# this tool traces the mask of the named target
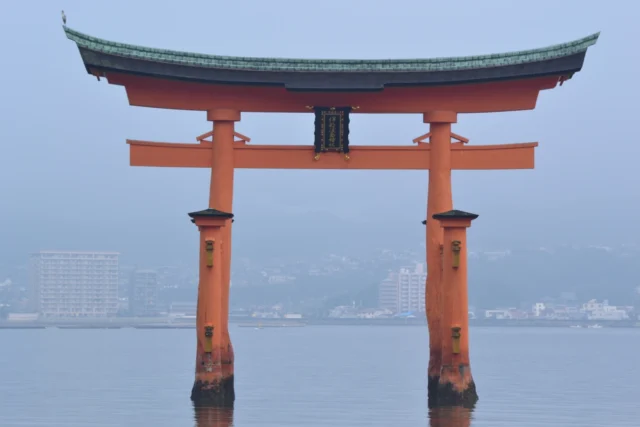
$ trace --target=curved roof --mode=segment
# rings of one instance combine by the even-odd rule
[[[300,59],[237,57],[201,54],[144,47],[104,40],[78,32],[65,26],[64,30],[68,38],[77,44],[88,71],[111,71],[173,79],[190,80],[213,83],[281,85],[296,90],[379,90],[387,86],[414,85],[435,85],[529,78],[552,75],[569,75],[581,69],[587,49],[598,41],[599,33],[575,41],[542,48],[508,53],[461,57],[418,59],[341,60],[331,59]]]

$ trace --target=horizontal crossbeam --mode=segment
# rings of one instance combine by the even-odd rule
[[[430,161],[430,144],[420,144],[416,146],[350,146],[349,160],[341,153],[323,153],[318,160],[314,160],[314,147],[295,145],[247,145],[243,143],[234,143],[234,167],[241,169],[302,169],[387,170],[428,170]],[[513,144],[472,146],[455,143],[451,145],[452,155],[452,169],[469,170],[533,169],[534,165],[534,152],[538,142]],[[211,168],[211,143],[204,141],[198,144],[153,142],[133,140],[127,140],[130,147],[130,165],[135,166],[162,167],[186,167]]]

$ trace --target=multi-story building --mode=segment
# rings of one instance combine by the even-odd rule
[[[82,252],[60,251],[42,251],[31,255],[30,260],[30,283],[31,297],[35,304],[33,308],[45,317],[105,317],[116,316],[118,309],[118,269],[119,254],[115,252]]]
[[[402,268],[398,274],[399,290],[399,295],[398,312],[425,312],[426,269],[424,264],[416,264],[415,269]]]
[[[119,297],[121,298],[128,297],[131,290],[131,282],[133,275],[134,270],[137,268],[133,266],[120,264],[119,267]]]
[[[160,310],[158,298],[159,294],[158,276],[156,270],[135,270],[130,281],[131,289],[129,293],[129,310],[132,315],[141,317],[158,315]]]
[[[397,313],[414,312],[425,312],[425,296],[426,270],[424,264],[416,264],[415,268],[401,268],[397,274],[393,274],[379,285],[379,306]]]
[[[399,285],[397,274],[390,274],[389,277],[380,283],[378,291],[379,291],[378,298],[379,303],[378,306],[383,309],[387,309],[395,313],[399,312],[398,308],[399,296],[398,292],[399,288],[398,283]]]
[[[608,300],[604,300],[601,304],[594,299],[593,299],[583,304],[581,311],[587,314],[587,318],[591,320],[625,320],[629,318],[627,311],[616,306],[612,306],[608,304]]]

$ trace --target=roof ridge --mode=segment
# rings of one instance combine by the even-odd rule
[[[353,72],[372,71],[438,71],[483,68],[519,64],[539,61],[572,55],[584,52],[597,42],[600,32],[572,41],[541,48],[501,53],[469,56],[403,59],[306,59],[263,57],[248,57],[228,56],[188,52],[147,47],[104,40],[63,26],[66,36],[80,47],[117,56],[211,68],[236,69],[249,69],[265,71],[349,71]]]

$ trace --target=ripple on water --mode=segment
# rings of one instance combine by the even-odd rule
[[[640,411],[637,399],[640,371],[634,356],[640,349],[640,331],[512,328],[475,328],[471,329],[472,368],[481,398],[473,413],[454,411],[431,412],[430,423],[426,406],[426,368],[428,353],[426,327],[314,327],[253,330],[231,326],[236,353],[236,403],[234,411],[194,410],[188,398],[193,379],[194,332],[189,330],[57,330],[0,330],[0,426],[154,426],[186,426],[209,427],[332,426],[454,427],[471,426],[565,427],[638,426]]]

